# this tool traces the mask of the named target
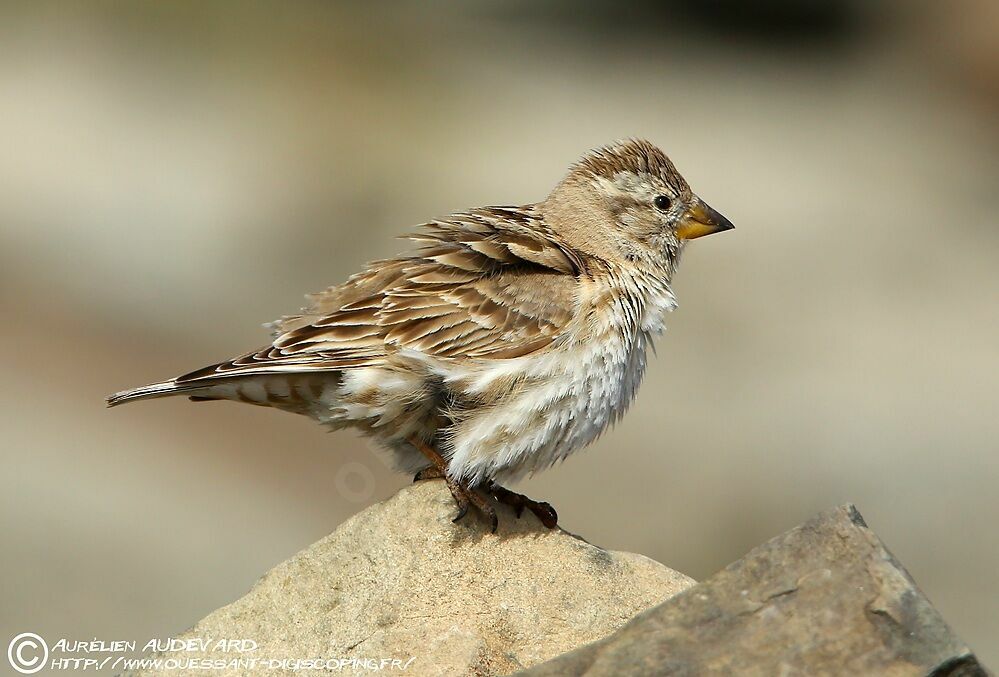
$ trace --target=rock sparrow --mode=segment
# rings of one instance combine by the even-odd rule
[[[497,517],[487,495],[514,506],[518,515],[527,507],[550,529],[558,520],[551,506],[505,489],[500,484],[547,467],[587,445],[625,412],[645,371],[647,349],[676,303],[670,284],[686,241],[734,227],[693,193],[667,156],[650,142],[629,139],[591,152],[576,163],[545,200],[530,205],[476,208],[425,224],[411,237],[419,246],[411,253],[372,263],[344,283],[311,296],[305,310],[272,323],[273,341],[259,350],[159,383],[110,395],[108,406],[134,400],[184,394],[194,401],[232,400],[304,414],[332,428],[357,427],[388,449],[398,469],[417,473],[416,479],[443,477],[459,506],[458,521],[472,504],[488,518],[495,532]]]

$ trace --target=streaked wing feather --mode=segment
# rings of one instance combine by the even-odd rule
[[[525,207],[494,207],[474,210],[427,224],[410,238],[423,245],[412,254],[369,264],[368,268],[339,286],[309,297],[310,305],[299,315],[285,317],[271,324],[275,331],[273,345],[181,377],[185,381],[284,371],[324,371],[380,364],[395,350],[409,349],[444,358],[484,358],[501,359],[525,355],[550,345],[575,313],[577,276],[584,266],[580,257],[548,230],[532,204]]]

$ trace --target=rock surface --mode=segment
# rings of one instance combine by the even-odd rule
[[[854,507],[848,505],[827,512],[757,548],[711,578],[639,616],[609,637],[522,673],[531,677],[574,675],[611,676],[736,674],[741,675],[922,675],[962,677],[988,674],[916,587],[912,579],[866,525]]]
[[[548,531],[528,512],[518,521],[508,509],[501,507],[499,532],[493,536],[477,515],[470,514],[461,524],[452,524],[456,506],[442,481],[419,482],[346,521],[332,534],[266,573],[243,598],[210,614],[178,638],[195,640],[250,639],[258,645],[252,652],[188,651],[163,654],[159,658],[209,660],[229,665],[210,674],[247,674],[247,664],[232,661],[295,659],[400,659],[407,675],[505,674],[526,668],[608,635],[639,613],[695,584],[691,579],[641,555],[605,551],[561,530]],[[338,674],[371,673],[370,667],[345,665],[333,669]],[[172,668],[141,673],[172,675],[185,673]],[[265,663],[273,675],[275,663]]]

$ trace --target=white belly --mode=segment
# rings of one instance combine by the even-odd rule
[[[645,368],[648,336],[641,333],[558,350],[540,357],[526,358],[518,365],[505,364],[481,371],[480,382],[512,369],[521,369],[521,379],[502,399],[456,424],[448,441],[451,473],[476,484],[488,478],[509,481],[547,467],[589,444],[622,415],[635,394]]]

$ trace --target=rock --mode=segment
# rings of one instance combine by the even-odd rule
[[[457,525],[450,522],[457,510],[448,490],[440,480],[410,485],[385,502],[372,506],[343,523],[334,533],[266,573],[244,597],[204,618],[178,639],[208,640],[211,648],[220,639],[248,639],[257,643],[255,651],[179,651],[158,655],[162,659],[220,661],[225,667],[210,674],[246,674],[253,658],[272,670],[279,659],[397,659],[407,664],[406,675],[505,674],[526,668],[605,636],[634,616],[694,584],[691,579],[641,555],[606,551],[564,531],[546,529],[528,512],[519,520],[507,509],[501,507],[499,532],[494,535],[473,513]],[[175,675],[195,671],[181,662],[141,674]],[[332,670],[341,674],[370,673],[372,669],[347,663]]]
[[[736,674],[743,675],[929,675],[934,677],[988,675],[965,644],[956,637],[895,558],[885,548],[853,506],[847,505],[827,512],[757,548],[711,578],[639,616],[607,638],[521,673],[531,677],[574,675],[611,676]]]

